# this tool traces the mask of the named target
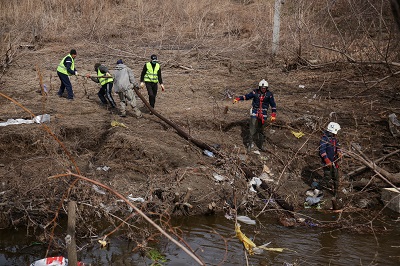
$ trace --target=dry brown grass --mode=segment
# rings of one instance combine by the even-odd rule
[[[73,0],[69,1],[53,0],[27,0],[23,1],[0,1],[0,15],[1,37],[0,42],[2,61],[10,46],[14,49],[22,43],[43,44],[49,42],[59,42],[70,45],[84,39],[102,43],[119,42],[147,45],[154,47],[183,47],[193,41],[199,46],[205,43],[231,45],[237,48],[253,49],[268,54],[271,46],[274,0],[235,1],[231,0],[200,0],[196,1],[176,0],[159,0],[155,1],[131,0],[83,1]],[[358,0],[328,2],[316,0],[302,1],[286,1],[282,8],[280,53],[286,61],[300,56],[321,61],[343,60],[344,56],[335,51],[313,46],[315,44],[344,52],[360,60],[383,60],[398,61],[397,42],[394,38],[394,25],[388,2],[376,3]],[[241,45],[236,44],[239,39]]]

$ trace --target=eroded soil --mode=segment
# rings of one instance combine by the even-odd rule
[[[222,213],[233,207],[246,214],[265,207],[265,200],[250,191],[243,168],[260,177],[265,165],[271,170],[269,186],[297,211],[302,210],[306,192],[314,178],[318,180],[322,173],[318,152],[318,143],[323,130],[330,121],[337,121],[342,127],[339,136],[344,152],[352,152],[351,143],[358,143],[365,154],[373,161],[400,148],[398,139],[389,132],[388,115],[394,113],[400,116],[399,78],[395,76],[382,81],[369,89],[363,81],[363,73],[368,73],[367,81],[374,81],[388,75],[387,70],[378,66],[363,66],[361,73],[348,64],[335,64],[316,69],[304,67],[289,71],[279,62],[259,62],[256,58],[269,58],[262,54],[247,54],[243,51],[227,51],[214,54],[208,50],[162,50],[159,54],[166,88],[166,92],[159,91],[155,110],[177,125],[191,136],[217,148],[222,156],[209,157],[155,115],[150,115],[145,106],[138,100],[144,115],[143,119],[136,119],[132,111],[123,119],[117,113],[99,105],[97,85],[83,77],[71,77],[76,99],[71,102],[56,96],[59,84],[55,70],[59,61],[70,48],[54,45],[23,51],[1,78],[1,92],[17,102],[0,97],[2,108],[0,118],[3,122],[10,118],[32,119],[24,107],[36,115],[46,113],[51,115],[51,122],[44,124],[13,125],[0,128],[0,159],[2,228],[12,225],[28,224],[35,227],[48,225],[58,211],[63,198],[77,200],[81,219],[89,224],[93,215],[106,216],[108,212],[124,217],[129,214],[129,207],[111,192],[83,180],[73,183],[76,177],[68,176],[48,178],[70,171],[105,185],[125,197],[143,198],[145,202],[135,202],[137,206],[150,215],[160,214],[179,215]],[[246,94],[263,78],[267,79],[277,102],[277,121],[266,128],[267,152],[247,153],[244,144],[248,128],[250,101],[232,104],[231,96]],[[101,54],[92,43],[76,44],[78,54],[76,65],[81,74],[92,73],[94,63],[99,61],[112,68],[117,60],[122,57],[137,78],[148,56],[145,48],[135,47],[135,54]],[[352,186],[351,182],[369,179],[375,174],[367,169],[350,180],[343,178],[342,185],[347,194],[341,193],[342,209],[356,210],[381,207],[379,187],[372,185],[365,188]],[[382,161],[378,164],[391,173],[400,173],[399,153]],[[361,162],[346,155],[341,166],[342,176],[361,166]],[[47,96],[41,95],[39,73],[50,90]],[[329,210],[331,193],[325,189],[326,204],[322,208]],[[182,203],[189,187],[191,193],[186,205],[175,204],[177,200]],[[291,131],[306,133],[302,138],[296,138]],[[123,123],[127,127],[111,126],[112,121]],[[223,181],[215,180],[216,174],[225,177]],[[273,204],[267,208],[281,208]]]

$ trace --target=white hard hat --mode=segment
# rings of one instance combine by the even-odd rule
[[[264,79],[259,82],[259,87],[262,88],[260,87],[264,87],[268,88],[268,82]]]
[[[328,124],[327,131],[332,133],[334,134],[337,134],[338,132],[341,128],[339,124],[334,122],[331,122]]]

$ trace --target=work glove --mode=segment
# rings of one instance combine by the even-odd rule
[[[75,70],[75,75],[78,76],[79,76],[78,72],[76,71]]]
[[[165,89],[165,88],[163,84],[160,84],[161,88],[164,93]]]
[[[233,103],[234,104],[240,101],[241,99],[239,97],[235,97],[237,98],[234,98]]]
[[[276,113],[271,113],[270,121],[273,122],[277,121],[276,120]]]
[[[90,74],[86,74],[86,78],[90,78]]]
[[[325,161],[326,166],[332,167],[332,163],[329,158],[325,157],[327,158],[324,158],[324,163]]]
[[[140,88],[143,88],[144,90],[145,84],[144,82],[143,82],[140,83]]]

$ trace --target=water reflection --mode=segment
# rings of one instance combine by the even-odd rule
[[[353,234],[346,231],[323,229],[316,227],[304,227],[289,228],[277,225],[275,220],[270,220],[265,217],[257,221],[257,225],[250,225],[242,224],[241,230],[258,245],[271,242],[268,247],[286,248],[283,253],[267,251],[259,255],[247,256],[250,265],[366,265],[400,265],[400,228],[398,224],[391,225],[392,232],[385,234]],[[182,237],[207,265],[246,265],[246,256],[241,242],[235,237],[234,222],[229,220],[222,216],[200,216],[198,217],[185,217],[173,221],[173,226],[179,227],[183,233]],[[105,251],[96,245],[84,250],[78,254],[79,260],[98,266],[121,265],[150,265],[152,261],[148,258],[143,258],[137,253],[131,252],[135,248],[135,244],[118,237],[113,237],[110,245]],[[32,246],[32,239],[27,238],[24,230],[12,232],[0,230],[0,265],[26,265],[35,260],[42,258],[47,246],[38,244]],[[195,265],[194,260],[172,243],[165,239],[158,243],[156,247],[169,261],[163,265]]]

